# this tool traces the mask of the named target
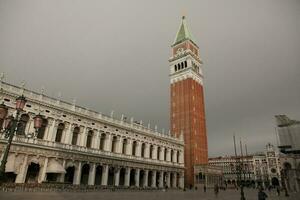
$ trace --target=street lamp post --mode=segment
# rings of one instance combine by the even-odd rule
[[[0,167],[0,183],[5,182],[6,179],[5,174],[5,169],[9,153],[13,138],[18,128],[18,125],[20,121],[19,116],[20,114],[23,110],[26,103],[26,98],[22,95],[23,96],[19,96],[16,100],[16,108],[17,112],[15,118],[14,116],[10,116],[6,117],[8,113],[8,108],[4,103],[0,104],[0,120],[4,120],[4,128],[3,133],[5,133],[5,138],[9,138],[5,149],[3,155]],[[41,115],[37,115],[34,119],[34,124],[37,131],[41,126],[42,117]]]

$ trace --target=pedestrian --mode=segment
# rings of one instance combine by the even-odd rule
[[[204,183],[204,187],[203,188],[205,193],[206,191],[206,185]]]
[[[279,186],[277,186],[276,191],[277,191],[277,195],[280,196],[280,190]]]
[[[263,188],[260,188],[258,194],[258,200],[267,200],[265,199],[269,197],[268,196],[263,190]]]
[[[219,188],[217,184],[215,184],[214,188],[215,196],[217,197],[218,196]]]

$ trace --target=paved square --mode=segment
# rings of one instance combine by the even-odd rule
[[[218,197],[215,196],[212,190],[208,190],[206,193],[199,191],[185,191],[187,192],[179,191],[120,191],[111,192],[107,191],[87,192],[31,192],[0,192],[0,199],[3,200],[7,199],[8,200],[60,200],[99,200],[97,199],[106,200],[166,200],[213,200],[217,199],[228,200],[240,199],[239,191],[234,190],[220,191]],[[288,198],[283,196],[283,193],[279,198],[274,191],[267,193],[269,197],[268,200],[282,200],[286,199],[293,200],[299,199],[299,193],[292,193]],[[257,200],[257,190],[251,189],[245,191],[246,200]]]

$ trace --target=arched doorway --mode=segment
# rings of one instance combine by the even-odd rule
[[[20,135],[25,135],[25,132],[26,126],[29,120],[29,115],[27,114],[22,114],[20,118],[19,122],[17,126],[17,133],[15,134]]]
[[[117,136],[113,136],[112,141],[111,152],[117,153],[117,138],[118,140]]]
[[[145,175],[145,171],[143,170],[141,170],[139,176],[139,187],[143,187],[144,186],[143,182],[144,184]]]
[[[38,181],[38,177],[40,169],[40,165],[35,163],[30,163],[29,167],[28,165],[27,173],[25,181],[27,183],[37,183]]]
[[[46,128],[48,124],[48,120],[47,119],[43,119],[42,121],[42,125],[41,128],[38,129],[37,139],[38,138],[39,139],[43,139],[45,134]]]
[[[101,185],[102,183],[102,175],[103,167],[99,165],[96,167],[95,180],[95,185]]]
[[[121,168],[120,171],[119,185],[121,186],[125,186],[125,179],[126,169],[125,168]]]
[[[279,186],[279,181],[277,177],[273,177],[271,180],[271,182],[272,186],[277,187],[275,186]]]
[[[84,185],[87,185],[88,183],[89,174],[90,168],[89,164],[85,164],[82,166],[81,179],[80,183]]]
[[[150,171],[148,173],[148,187],[151,187],[152,185],[152,181],[153,173],[154,172]]]
[[[131,169],[130,172],[130,186],[135,186],[135,176],[136,170],[135,169]]]
[[[65,183],[69,183],[72,184],[74,179],[75,167],[73,166],[69,167],[66,169],[65,179],[64,180]]]
[[[170,187],[172,188],[173,187],[174,175],[173,173],[170,173]]]
[[[107,185],[112,186],[114,185],[114,176],[115,168],[114,167],[110,167],[108,171],[108,181]]]
[[[92,144],[93,132],[92,130],[89,130],[87,136],[86,146],[87,148],[91,148]]]
[[[156,187],[159,187],[160,178],[161,174],[161,172],[157,172],[156,177]]]

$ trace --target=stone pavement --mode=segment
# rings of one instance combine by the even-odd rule
[[[209,190],[205,193],[199,190],[197,191],[157,191],[117,191],[111,192],[107,191],[87,192],[31,192],[0,192],[0,200],[65,200],[126,200],[200,200],[240,200],[240,195],[239,191],[234,190],[220,191],[218,197],[215,196],[212,190]],[[283,199],[294,200],[299,199],[300,193],[292,193],[289,198],[285,198],[282,193],[280,197],[276,196],[275,190],[272,192],[267,192],[268,196],[269,196],[268,200],[285,200]],[[257,200],[257,190],[251,189],[247,189],[245,193],[246,200]]]

